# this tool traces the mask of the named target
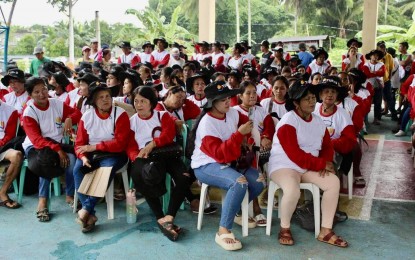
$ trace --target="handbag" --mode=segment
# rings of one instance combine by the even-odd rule
[[[155,147],[151,152],[148,157],[149,159],[156,160],[176,159],[181,157],[183,154],[183,148],[179,143],[175,142],[171,143],[171,144],[160,147]],[[156,127],[152,132],[152,136],[154,139],[154,135],[157,129],[161,131],[161,127]],[[158,111],[158,118],[161,125],[161,123],[160,114]]]
[[[34,149],[34,148],[29,151],[28,158],[28,167],[32,172],[41,177],[48,179],[52,179],[56,177],[60,176],[64,174],[64,168],[60,168],[60,159],[58,153],[53,150],[49,147],[45,147],[41,149]]]
[[[246,145],[242,145],[241,149],[241,153],[240,157],[236,160],[235,167],[237,169],[246,169],[250,168],[255,157],[255,151],[254,151],[247,146]]]

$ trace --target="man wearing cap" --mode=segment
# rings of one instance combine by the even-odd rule
[[[269,49],[270,44],[269,41],[265,40],[263,40],[260,45],[260,49],[262,53],[261,59],[260,62],[260,73],[263,74],[264,72],[269,66],[272,62],[271,55],[272,57],[272,53]]]
[[[306,44],[303,42],[299,44],[299,48],[298,57],[301,61],[301,64],[306,68],[308,67],[311,62],[312,62],[314,58],[312,54],[306,51]]]
[[[152,64],[154,63],[154,57],[152,54],[152,53],[154,49],[154,45],[149,41],[147,41],[143,43],[142,48],[143,52],[139,53],[139,56],[142,63],[148,62]]]
[[[182,69],[183,65],[184,67],[185,61],[184,59],[180,57],[180,53],[179,49],[174,47],[174,48],[171,49],[170,54],[171,57],[167,66],[169,67],[173,67],[175,65],[179,65]]]
[[[396,121],[398,120],[397,113],[395,107],[394,99],[392,97],[391,82],[390,80],[394,67],[393,57],[388,53],[386,51],[386,46],[384,41],[381,41],[377,43],[377,49],[383,52],[384,56],[380,61],[384,63],[385,67],[385,75],[383,76],[384,84],[383,93],[383,97],[386,103],[383,114],[387,114],[388,109],[391,112],[392,116],[392,120]]]
[[[94,60],[90,58],[91,48],[88,46],[83,46],[82,51],[82,57],[77,60],[77,62],[80,66],[81,62],[83,62],[92,63]]]
[[[90,54],[89,58],[93,60],[96,60],[97,59],[99,50],[98,49],[98,39],[94,38],[93,37],[90,41]]]
[[[288,61],[287,62],[291,59],[291,55],[287,52],[283,51],[283,56],[284,60]],[[283,48],[284,47],[284,43],[282,41],[278,41],[276,44],[275,48],[279,47]]]
[[[154,61],[152,64],[156,71],[161,65],[161,67],[165,67],[169,62],[170,56],[169,52],[165,49],[168,47],[168,43],[164,37],[159,37],[155,39],[154,38],[153,43],[157,46],[157,50],[152,51],[153,58],[154,56]]]
[[[141,62],[141,61],[140,57],[131,52],[131,47],[130,42],[124,41],[118,46],[122,49],[123,54],[119,55],[117,63],[119,64],[124,63],[130,64],[131,67],[134,67],[136,64]]]
[[[38,71],[39,67],[43,64],[50,61],[51,60],[45,57],[44,56],[44,51],[42,47],[35,47],[34,50],[33,55],[37,56],[36,57],[36,58],[32,60],[30,67],[30,74],[32,74],[34,76],[39,76]]]
[[[25,81],[24,72],[18,69],[14,69],[8,71],[6,75],[0,81],[6,86],[10,86],[13,91],[3,97],[3,101],[7,104],[13,106],[18,112],[21,117],[23,110],[27,102],[30,98],[24,86]]]

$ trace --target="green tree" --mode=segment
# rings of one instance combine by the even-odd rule
[[[401,8],[401,12],[402,14],[409,13],[413,13],[411,12],[415,11],[415,1],[411,0],[404,0],[397,2],[397,4],[396,5]]]
[[[9,54],[13,55],[17,55],[21,54],[26,55],[32,54],[34,46],[36,46],[36,40],[33,34],[26,34],[18,41],[17,45],[12,48],[10,48]]]
[[[357,20],[361,19],[363,12],[363,0],[352,1],[354,0],[334,0],[331,5],[324,6],[320,9],[323,16],[329,17],[336,22],[339,28],[339,32],[338,34],[340,38],[347,38],[346,29],[347,28],[353,25],[357,30],[359,25]]]
[[[132,44],[136,44],[137,45],[147,40],[151,41],[155,38],[161,36],[165,37],[168,42],[177,41],[182,42],[190,39],[194,37],[189,31],[177,24],[178,19],[181,13],[181,7],[177,6],[172,13],[170,22],[166,22],[166,17],[161,14],[161,5],[159,5],[156,10],[148,8],[140,11],[133,9],[128,9],[126,13],[137,17],[145,28],[137,28],[131,25],[123,27],[116,36],[116,41],[126,40],[130,40]]]
[[[48,4],[49,3],[53,6],[57,6],[59,9],[59,11],[64,13],[68,16],[69,20],[68,26],[69,34],[69,61],[73,63],[74,61],[74,42],[73,13],[72,14],[73,6],[79,1],[77,0],[48,0]]]

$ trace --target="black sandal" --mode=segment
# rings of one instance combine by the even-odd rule
[[[162,232],[168,239],[172,241],[176,241],[178,238],[178,232],[175,231],[175,226],[172,221],[167,221],[161,224],[158,221],[157,223],[159,228]]]
[[[36,212],[37,218],[38,218],[40,222],[47,222],[51,219],[50,218],[49,212],[47,208],[45,208]]]

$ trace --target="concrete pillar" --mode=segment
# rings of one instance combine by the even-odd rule
[[[376,48],[377,25],[379,0],[364,0],[363,21],[362,39],[363,45],[361,49],[361,53],[363,54],[367,53],[371,50]]]
[[[215,40],[215,22],[216,18],[215,9],[215,0],[199,0],[199,41],[203,41],[212,42]]]

